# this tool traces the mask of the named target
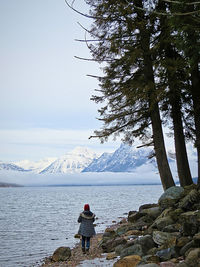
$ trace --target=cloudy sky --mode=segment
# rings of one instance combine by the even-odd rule
[[[73,56],[90,57],[87,47],[82,43],[74,41],[78,39],[84,39],[85,31],[76,23],[79,22],[86,26],[90,25],[91,21],[75,13],[67,7],[64,0],[0,0],[0,7],[0,131],[0,160],[13,161],[21,159],[37,160],[45,157],[60,156],[78,145],[87,146],[94,150],[105,151],[113,151],[120,144],[112,141],[103,145],[97,140],[88,140],[94,129],[101,127],[97,119],[97,105],[90,100],[91,95],[98,86],[98,81],[92,78],[87,77],[87,74],[100,75],[100,66],[95,63],[78,60]],[[81,1],[77,1],[77,7],[82,11],[87,9]]]

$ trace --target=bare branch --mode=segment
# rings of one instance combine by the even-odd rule
[[[135,148],[147,147],[145,146],[149,147],[147,146],[153,146],[154,144],[154,142],[152,140],[151,142],[141,145],[140,145]]]
[[[85,14],[79,11],[73,7],[73,5],[75,1],[73,1],[71,5],[69,4],[67,0],[65,0],[65,2],[69,8],[73,9],[72,10],[80,15],[84,16],[84,17],[92,19],[96,19],[96,17],[88,15],[89,14]]]
[[[88,74],[85,76],[90,77],[100,79],[104,77],[93,75]]]
[[[88,61],[101,62],[113,62],[113,60],[108,60],[110,59],[105,60],[101,60],[91,59],[84,58],[76,56],[73,56],[77,59]]]

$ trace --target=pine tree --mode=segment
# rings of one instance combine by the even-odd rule
[[[124,0],[117,1],[107,0],[88,0],[87,3],[91,6],[91,11],[90,15],[94,18],[94,22],[90,32],[91,37],[94,38],[94,42],[88,45],[94,60],[105,63],[103,68],[104,72],[104,76],[99,78],[101,89],[97,91],[101,94],[93,96],[92,99],[98,103],[107,103],[99,111],[101,119],[104,123],[103,129],[95,132],[95,136],[104,141],[112,134],[115,136],[121,133],[124,135],[124,141],[132,143],[137,136],[143,140],[152,137],[152,141],[147,144],[148,145],[153,143],[159,171],[164,190],[174,185],[174,183],[167,159],[158,104],[159,94],[156,87],[155,81],[151,48],[154,37],[154,20],[148,11],[145,11],[145,2],[138,0],[133,2]]]
[[[174,27],[170,24],[171,20],[170,17],[164,16],[160,16],[158,26],[159,24],[160,33],[157,40],[158,44],[157,50],[158,54],[158,60],[160,68],[159,77],[161,81],[159,86],[163,87],[163,102],[162,109],[164,112],[165,117],[171,118],[172,123],[173,127],[175,146],[176,158],[178,173],[181,186],[189,185],[193,183],[191,175],[190,170],[187,154],[185,141],[185,137],[183,125],[183,119],[182,109],[184,104],[183,99],[184,92],[186,89],[186,84],[185,73],[186,75],[185,65],[186,64],[185,60],[181,54],[177,49],[174,39],[175,39]],[[167,10],[170,10],[171,4],[167,4],[161,0],[158,7],[162,13],[167,12]]]
[[[199,68],[200,60],[200,3],[197,1],[188,1],[182,0],[177,3],[173,3],[172,8],[173,12],[175,9],[178,13],[187,14],[183,16],[175,16],[172,20],[173,27],[177,34],[177,47],[184,57],[188,70],[187,77],[188,75],[188,83],[187,92],[190,99],[192,100],[190,109],[187,109],[188,114],[186,122],[185,120],[186,128],[189,130],[188,135],[191,137],[194,133],[195,139],[195,145],[197,149],[198,165],[198,182],[200,185],[200,66]],[[191,124],[187,123],[191,121]]]

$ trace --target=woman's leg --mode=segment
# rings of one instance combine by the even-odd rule
[[[82,236],[82,251],[85,252],[85,238],[86,240],[85,236]]]
[[[86,251],[89,251],[90,245],[90,237],[86,237]]]

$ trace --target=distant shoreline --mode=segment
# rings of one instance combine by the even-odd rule
[[[23,187],[23,185],[22,185],[11,183],[0,182],[0,187],[4,188],[7,187],[5,188],[10,187]]]
[[[17,184],[3,183],[0,182],[0,188],[3,187],[33,187],[31,188],[38,187],[57,187],[96,187],[107,186],[105,187],[114,186],[156,186],[161,186],[161,183],[153,183],[145,184],[147,183],[135,184],[54,184],[56,185],[52,184],[48,185],[43,184],[39,184],[21,185]]]

